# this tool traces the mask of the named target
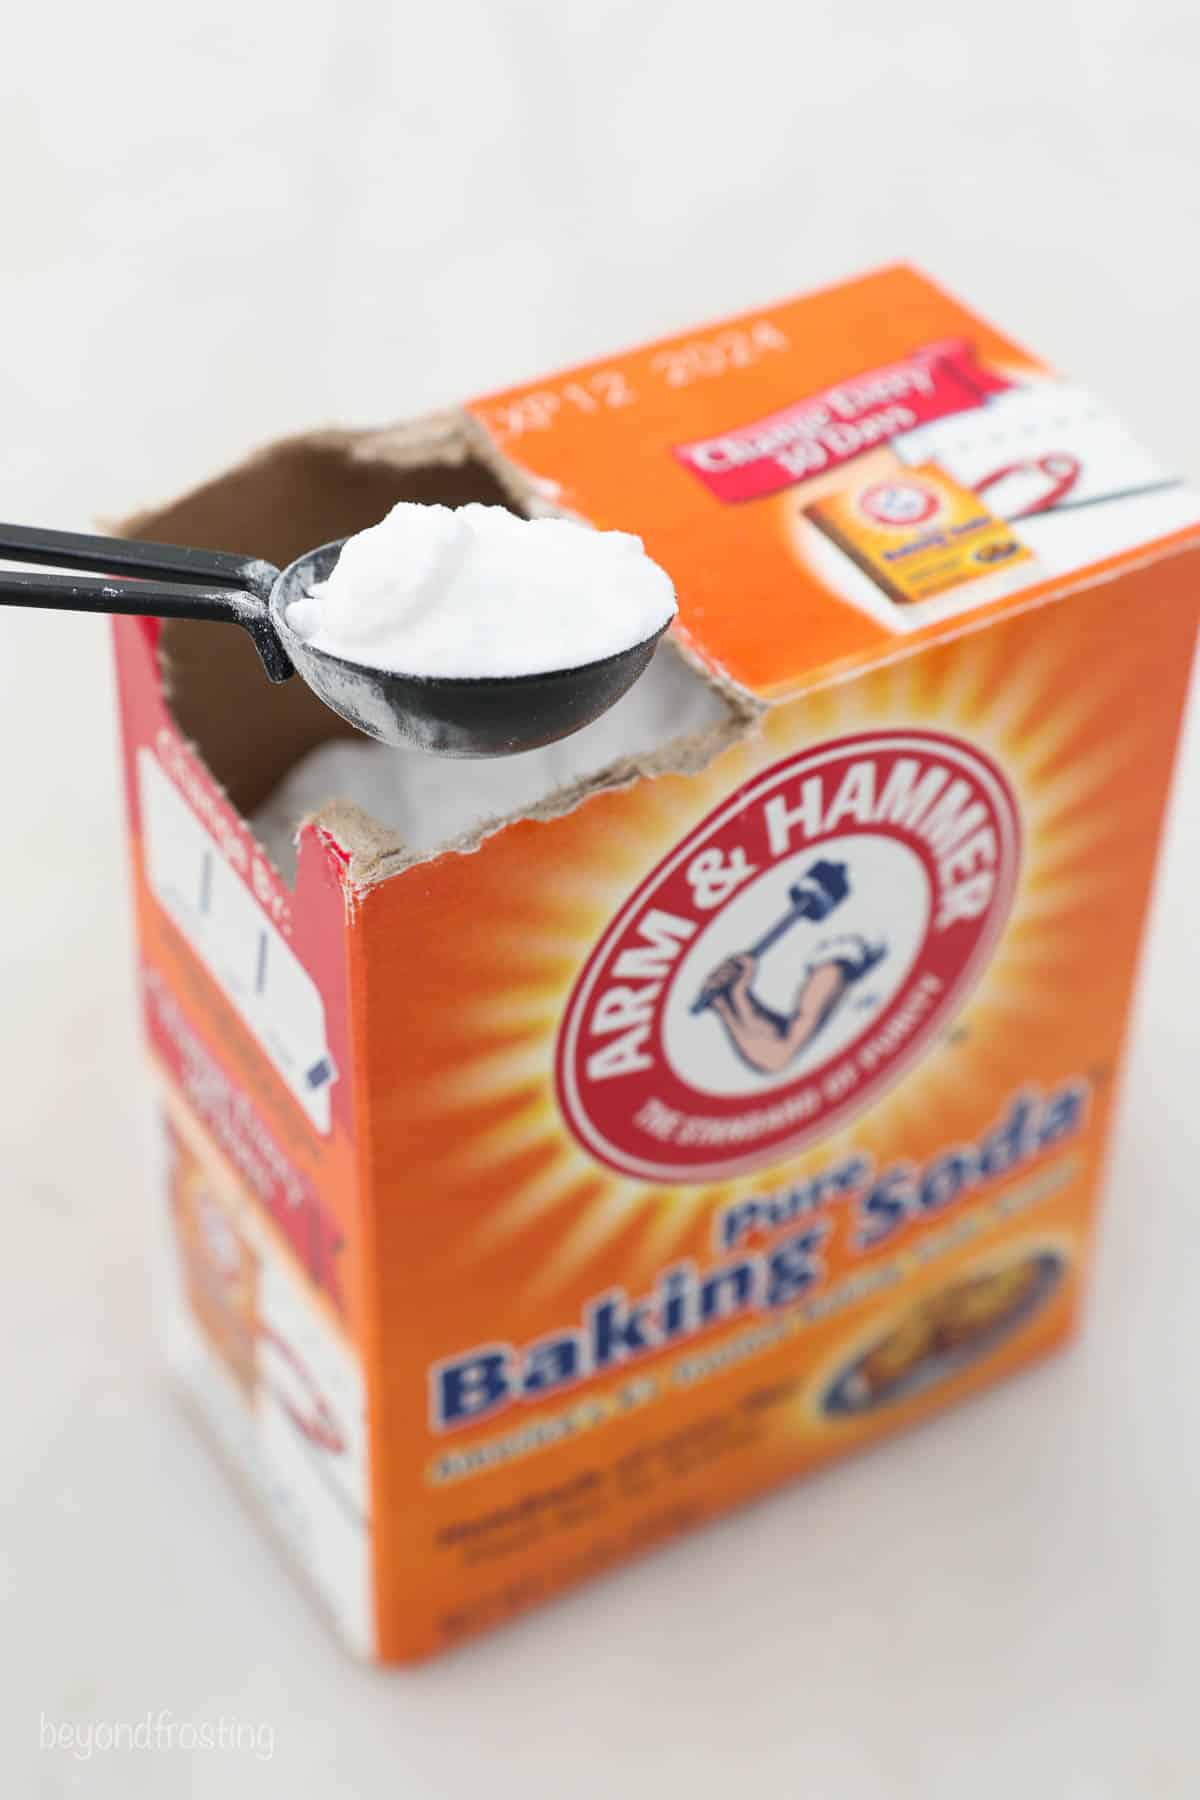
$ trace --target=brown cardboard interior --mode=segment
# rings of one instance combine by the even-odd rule
[[[416,461],[385,434],[328,433],[285,441],[163,508],[142,513],[119,528],[128,536],[254,554],[283,567],[311,547],[367,528],[401,500],[457,506],[473,501],[514,507],[512,496],[484,461],[468,452],[461,434],[431,436],[428,460]],[[276,686],[267,681],[249,638],[241,630],[208,623],[175,621],[165,624],[160,642],[169,705],[183,735],[195,744],[239,811],[249,816],[299,758],[325,740],[354,733],[297,678]]]
[[[286,882],[296,879],[296,831],[305,820],[313,820],[334,837],[347,857],[351,881],[363,889],[445,851],[470,852],[492,833],[515,819],[553,819],[600,791],[661,774],[695,772],[724,748],[753,730],[761,709],[689,659],[681,646],[667,636],[636,686],[606,715],[568,740],[520,756],[467,764],[426,752],[393,750],[359,735],[327,742],[298,763],[250,822],[259,843]]]
[[[497,455],[464,415],[453,411],[378,431],[332,431],[281,441],[179,500],[140,515],[118,527],[128,536],[243,552],[284,566],[312,546],[351,534],[377,522],[399,500],[456,507],[475,501],[529,514],[560,510],[520,470]],[[267,681],[250,640],[242,631],[210,623],[168,620],[159,639],[166,701],[184,737],[194,744],[236,808],[261,832],[260,811],[287,774],[320,746],[338,740],[364,741],[297,678],[276,686]],[[508,818],[551,817],[571,809],[590,793],[649,775],[698,769],[736,738],[752,730],[763,707],[672,641],[661,647],[651,674],[675,697],[669,708],[674,730],[650,738],[634,729],[628,744],[608,745],[604,757],[514,804],[501,804],[476,826],[451,830],[438,847],[468,850]],[[365,887],[432,855],[363,810],[354,791],[322,797],[315,814],[348,853],[352,880]],[[285,879],[294,879],[291,839],[299,814],[283,833],[289,850],[267,849]]]

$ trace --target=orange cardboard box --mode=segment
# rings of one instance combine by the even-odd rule
[[[278,562],[375,521],[395,500],[488,500],[636,531],[677,582],[681,616],[648,679],[665,684],[661,742],[613,758],[528,809],[421,852],[343,794],[303,825],[291,880],[251,824],[286,771],[343,728],[299,683],[269,688],[243,635],[185,623],[115,622],[145,1018],[164,1133],[163,1286],[169,1359],[180,1382],[356,1653],[385,1660],[423,1657],[771,1486],[960,1401],[1063,1341],[1079,1314],[1135,965],[1196,631],[1200,505],[1105,408],[907,268],[894,268],[396,428],[291,439],[133,525],[140,535],[256,553]],[[686,730],[670,696],[687,692],[706,706],[704,727]]]

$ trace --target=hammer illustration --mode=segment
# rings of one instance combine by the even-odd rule
[[[788,890],[789,908],[746,952],[757,960],[802,919],[818,921],[824,918],[848,896],[850,887],[845,864],[821,860],[813,864],[801,879]],[[691,1006],[690,1011],[694,1016],[708,1009],[718,994],[728,991],[728,987],[715,989],[705,987]]]

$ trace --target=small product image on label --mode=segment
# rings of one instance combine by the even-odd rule
[[[943,1287],[916,1300],[837,1374],[822,1396],[821,1409],[829,1417],[849,1417],[913,1397],[945,1381],[995,1351],[1038,1314],[1060,1287],[1066,1265],[1061,1253],[1045,1250],[967,1271]]]
[[[895,478],[848,485],[820,498],[805,509],[805,516],[899,605],[928,600],[1002,569],[1021,569],[1023,578],[1030,578],[1032,557],[1006,521],[994,515],[982,498],[931,463],[911,470],[898,469]]]
[[[885,482],[875,482],[861,491],[858,501],[859,509],[867,523],[886,528],[901,529],[921,524],[936,517],[942,509],[939,496],[932,487],[915,481],[894,480]]]
[[[593,951],[572,992],[557,1042],[557,1086],[560,1108],[576,1136],[597,1159],[625,1173],[671,1182],[711,1180],[774,1162],[860,1112],[921,1055],[984,970],[1011,906],[1019,856],[1019,825],[1013,793],[1000,769],[972,745],[932,731],[863,733],[795,755],[754,778],[697,827],[633,894]]]

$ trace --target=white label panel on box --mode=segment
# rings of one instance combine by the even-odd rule
[[[312,1122],[324,1134],[331,1129],[330,1091],[337,1073],[327,1039],[324,1007],[320,992],[280,932],[269,919],[148,748],[137,752],[146,875],[152,892],[258,1040]]]

